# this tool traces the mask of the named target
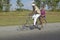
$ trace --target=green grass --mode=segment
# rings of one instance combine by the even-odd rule
[[[47,12],[47,20],[49,23],[53,23],[60,22],[60,12]]]
[[[0,26],[4,26],[11,25],[21,25],[25,23],[28,15],[30,12],[31,11],[25,11],[21,12],[0,12]],[[53,23],[60,22],[60,12],[47,12],[47,18],[46,16],[48,23]]]

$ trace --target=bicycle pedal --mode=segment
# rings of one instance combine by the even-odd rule
[[[40,30],[41,30],[41,28],[37,28]]]

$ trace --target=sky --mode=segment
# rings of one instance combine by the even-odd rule
[[[30,4],[32,4],[32,0],[21,0],[21,1],[24,5],[24,7],[22,8],[29,9],[31,10],[32,9],[32,5]],[[10,4],[12,4],[11,8],[9,9],[11,10],[15,10],[17,8],[16,4],[16,0],[10,0]]]
[[[21,0],[21,1],[24,5],[23,9],[24,8],[27,9],[32,10],[32,4],[33,0]],[[15,10],[17,8],[16,4],[16,0],[10,0],[10,4],[12,4],[11,8],[9,9],[11,10]],[[45,9],[48,9],[47,4]]]

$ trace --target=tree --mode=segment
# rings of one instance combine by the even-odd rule
[[[10,9],[10,0],[0,0],[0,11],[2,11],[4,10],[2,9],[6,9],[3,11],[5,11],[9,11]]]
[[[46,2],[49,8],[52,8],[52,10],[55,10],[60,0],[46,0]]]
[[[34,0],[36,5],[40,8],[42,5],[42,1],[44,5],[46,0]]]
[[[41,3],[42,1],[44,5],[47,4],[49,8],[52,8],[53,10],[57,8],[56,7],[58,3],[60,0],[35,0],[36,4],[38,5],[42,4]],[[38,1],[40,1],[40,4],[39,3]]]
[[[36,5],[40,8],[40,5],[41,1],[39,0],[34,0]]]
[[[21,9],[24,5],[22,4],[21,0],[17,0],[17,9]]]
[[[60,9],[60,2],[59,2],[57,7],[59,8],[56,9]]]
[[[5,7],[5,11],[9,11],[10,9],[10,0],[4,0],[3,5]]]
[[[3,8],[2,1],[3,0],[0,0],[0,10],[1,12]]]

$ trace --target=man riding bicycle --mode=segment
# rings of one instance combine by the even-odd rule
[[[32,19],[34,19],[34,21],[33,25],[35,26],[38,18],[39,18],[41,14],[39,8],[34,4],[32,4],[33,10],[33,12],[34,16],[33,14]]]

